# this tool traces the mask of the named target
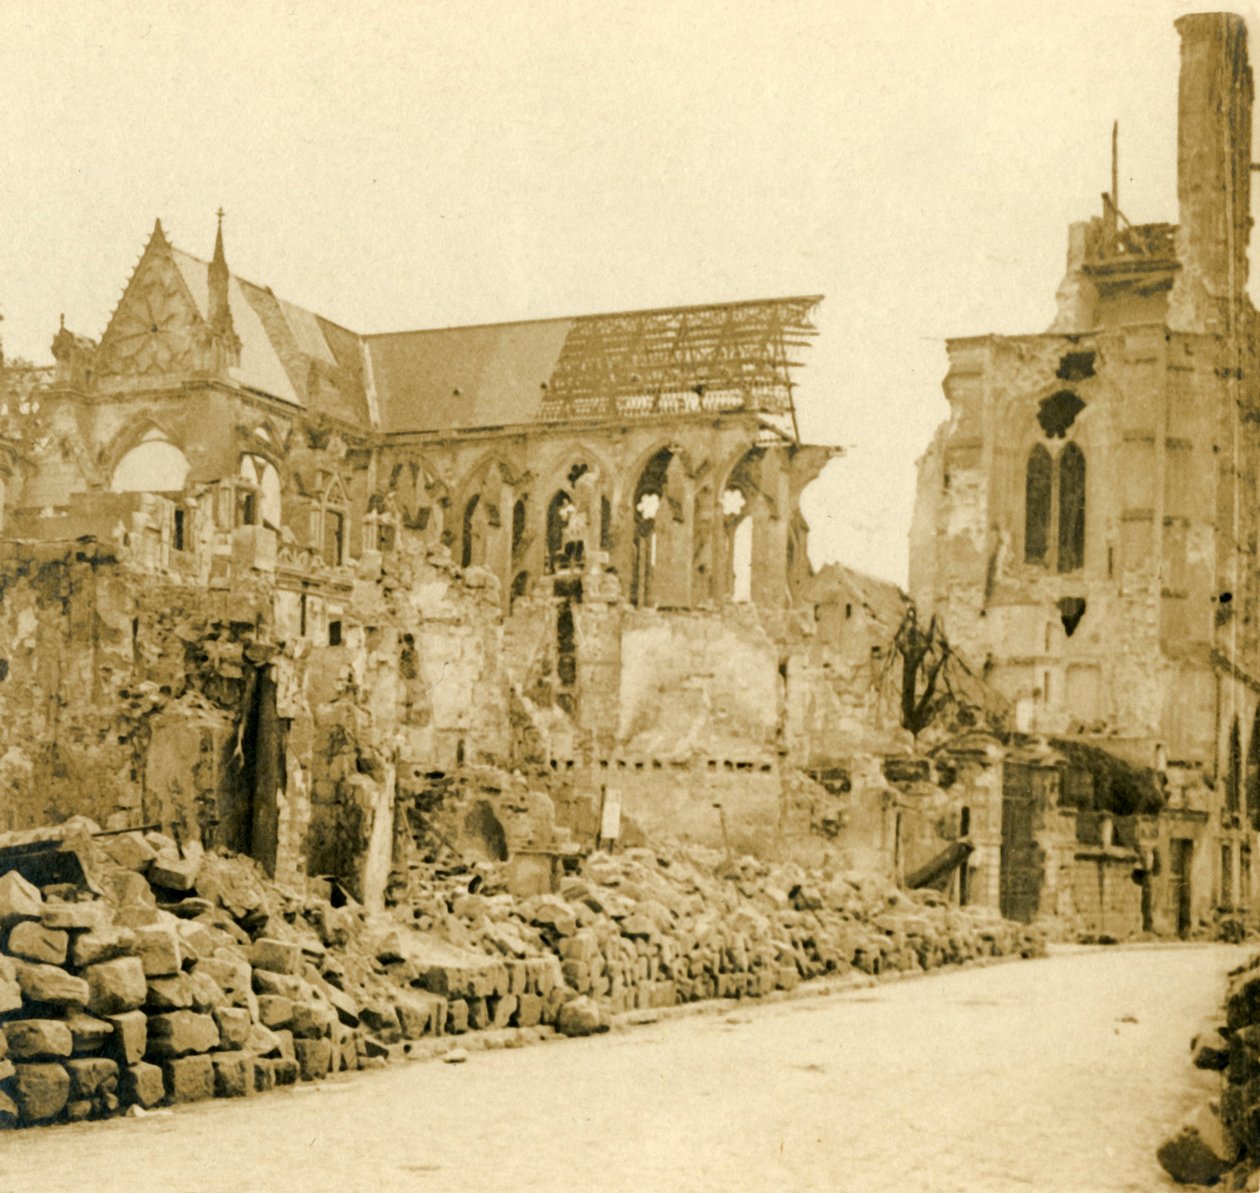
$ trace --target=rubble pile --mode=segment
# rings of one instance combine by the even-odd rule
[[[1227,1191],[1260,1190],[1260,952],[1232,971],[1222,1014],[1204,1024],[1191,1042],[1192,1062],[1197,1069],[1220,1074],[1220,1084],[1215,1097],[1205,1098],[1177,1132],[1158,1150],[1158,1159],[1165,1170],[1179,1183],[1217,1187]]]
[[[505,893],[449,895],[446,931],[467,946],[514,959],[541,952],[558,958],[565,987],[595,1001],[604,1015],[711,998],[754,997],[794,988],[800,981],[857,970],[868,973],[925,970],[987,956],[1040,952],[1040,937],[1026,927],[986,913],[948,906],[936,892],[906,892],[871,874],[820,875],[791,864],[770,864],[748,856],[724,868],[719,855],[698,849],[666,856],[649,849],[632,849],[620,855],[597,853],[587,859],[581,875],[564,879],[558,892],[519,900]]]
[[[514,1037],[600,1032],[618,1012],[716,997],[757,997],[826,974],[926,969],[982,956],[1038,951],[1039,940],[1023,926],[945,906],[938,895],[907,895],[871,876],[823,875],[747,859],[716,867],[700,852],[669,856],[642,849],[592,856],[555,891],[519,899],[507,893],[493,864],[458,873],[433,869],[405,903],[373,915],[326,883],[320,896],[300,896],[268,882],[252,860],[182,845],[158,831],[94,834],[95,826],[82,821],[62,826],[44,843],[82,866],[80,881],[31,881],[31,855],[0,840],[0,1126],[84,1119],[213,1097],[234,1097],[384,1063],[420,1039],[487,1029],[520,1028]]]

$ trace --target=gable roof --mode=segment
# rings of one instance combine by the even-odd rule
[[[776,417],[791,415],[793,352],[816,332],[809,316],[821,297],[773,299],[369,335],[355,333],[228,271],[228,303],[240,350],[240,364],[229,372],[234,382],[309,411],[389,433],[458,431],[587,417],[628,417],[655,412],[708,414],[739,409]],[[171,246],[158,224],[141,260],[160,253],[174,265],[202,323],[211,321],[211,263]]]

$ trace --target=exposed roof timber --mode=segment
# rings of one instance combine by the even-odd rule
[[[810,317],[822,296],[805,296],[579,317],[574,320],[549,383],[538,417],[546,421],[601,414],[626,416],[654,412],[703,413],[740,408],[783,414],[792,413],[792,369],[800,365],[792,350],[805,347],[817,330]]]

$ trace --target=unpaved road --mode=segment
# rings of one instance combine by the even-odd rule
[[[52,1191],[362,1191],[560,1190],[595,1191],[806,1190],[929,1193],[1068,1190],[1079,1193],[1172,1188],[1153,1159],[1156,1146],[1209,1077],[1189,1068],[1188,1035],[1219,1000],[1226,970],[1244,954],[1225,945],[1070,952],[1047,960],[960,971],[833,996],[760,1006],[731,1004],[723,1013],[664,1021],[597,1038],[510,1051],[474,1052],[463,1066],[417,1062],[239,1102],[205,1104],[162,1116],[14,1133],[0,1140],[0,1191],[17,1193]]]

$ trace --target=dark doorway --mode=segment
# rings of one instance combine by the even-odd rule
[[[1175,911],[1178,937],[1184,938],[1188,936],[1191,926],[1191,867],[1193,855],[1193,842],[1189,839],[1172,839],[1171,844],[1170,875],[1169,890],[1171,903]]]
[[[1000,910],[1003,917],[1022,922],[1031,922],[1037,912],[1042,878],[1041,854],[1034,837],[1035,817],[1039,791],[1043,785],[1042,776],[1036,768],[1027,765],[1009,764],[1005,767],[1003,788],[1002,841],[1000,863]]]

